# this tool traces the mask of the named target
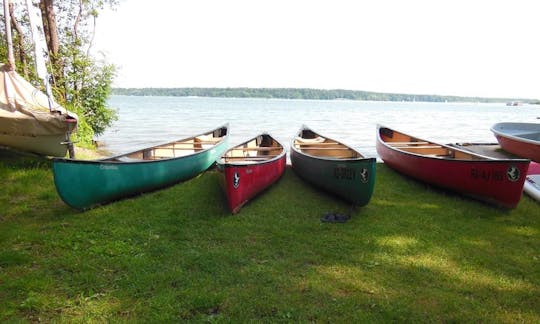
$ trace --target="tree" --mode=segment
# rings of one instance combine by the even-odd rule
[[[104,58],[98,59],[91,55],[91,48],[98,14],[107,6],[113,8],[118,4],[118,0],[33,0],[41,12],[44,34],[48,49],[50,62],[48,67],[51,77],[51,83],[55,99],[67,108],[77,113],[80,117],[78,134],[79,140],[90,141],[94,135],[100,135],[116,118],[116,112],[107,106],[107,99],[111,91],[111,87],[115,74],[115,66],[106,62]],[[25,48],[21,42],[27,42],[31,41],[29,24],[25,19],[12,19],[12,25],[16,30],[18,45],[20,51]],[[25,59],[29,64],[35,60],[29,55],[21,53],[16,59],[16,66],[26,66]],[[14,18],[17,14],[23,18],[27,13],[22,5],[18,4],[18,10],[10,9],[11,15]],[[30,81],[36,81],[35,77],[32,73],[29,77]],[[0,55],[4,56],[5,48],[0,48]],[[6,47],[3,43],[0,47]]]
[[[117,6],[117,0],[64,0],[60,1],[48,0],[40,0],[40,6],[44,23],[44,28],[53,67],[54,86],[58,97],[71,106],[75,111],[84,116],[86,121],[96,135],[100,135],[116,118],[115,112],[106,106],[106,99],[110,95],[111,85],[115,75],[115,67],[102,60],[97,60],[90,55],[90,51],[95,31],[95,26],[99,11],[104,9],[105,4],[111,7]]]
[[[25,38],[24,33],[22,27],[18,21],[16,16],[14,12],[14,4],[10,2],[9,5],[9,12],[11,19],[11,23],[13,27],[17,33],[17,43],[19,59],[21,63],[24,77],[28,79],[29,78],[27,61],[26,59]]]

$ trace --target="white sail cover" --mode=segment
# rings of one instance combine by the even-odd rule
[[[33,137],[65,134],[68,129],[67,119],[73,120],[77,121],[77,115],[68,111],[54,102],[54,107],[49,107],[49,99],[44,93],[40,91],[14,71],[9,71],[6,65],[0,65],[0,135],[11,136],[26,136]]]

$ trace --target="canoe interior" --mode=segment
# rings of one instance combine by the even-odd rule
[[[309,129],[302,129],[294,140],[293,144],[295,149],[305,154],[317,157],[339,159],[364,158],[361,154],[349,147],[337,141],[323,137]]]
[[[531,132],[533,133],[529,133],[515,134],[514,136],[526,139],[540,142],[540,132]]]
[[[213,147],[222,141],[227,136],[227,127],[221,127],[210,132],[185,139],[152,147],[108,159],[106,160],[109,162],[119,162],[144,161],[151,161],[174,158],[190,155]]]
[[[283,146],[269,135],[265,134],[262,134],[244,143],[229,149],[220,159],[220,163],[247,164],[251,164],[263,162],[277,157],[283,154],[284,150]]]
[[[382,126],[379,130],[379,134],[382,141],[389,146],[395,149],[423,156],[435,158],[463,160],[485,160],[488,158],[447,146],[427,141],[408,135],[399,132]]]
[[[512,136],[529,140],[534,141],[540,141],[540,124],[526,123],[499,123],[492,126],[492,131],[500,135],[505,136]]]

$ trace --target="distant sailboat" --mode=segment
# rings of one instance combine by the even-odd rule
[[[55,103],[48,89],[48,96],[36,88],[17,73],[15,69],[11,38],[9,7],[9,2],[4,0],[4,12],[6,27],[6,35],[8,46],[8,64],[0,65],[0,146],[5,146],[15,149],[50,156],[65,156],[68,148],[70,134],[76,127],[78,118],[76,114],[69,112],[64,108]],[[46,88],[50,89],[47,82],[48,77],[44,76]],[[38,68],[39,73],[43,73],[43,68]],[[36,57],[41,54],[36,53]]]

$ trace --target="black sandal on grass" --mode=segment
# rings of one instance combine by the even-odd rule
[[[350,216],[348,215],[336,213],[327,213],[322,217],[320,218],[321,222],[336,223],[343,223],[347,222],[350,218]]]

